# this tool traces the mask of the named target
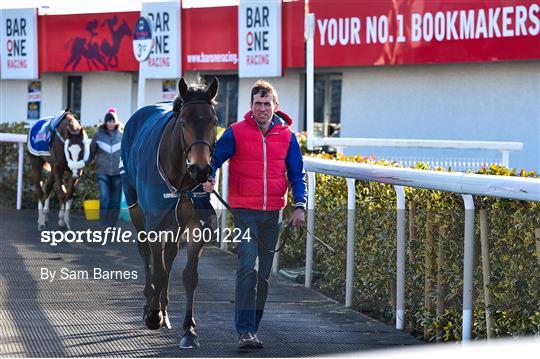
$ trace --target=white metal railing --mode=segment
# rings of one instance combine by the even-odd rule
[[[355,180],[369,181],[394,185],[397,198],[397,264],[396,328],[400,330],[404,329],[405,267],[405,234],[406,230],[404,186],[451,192],[461,194],[464,202],[465,210],[463,312],[463,341],[471,340],[472,324],[473,251],[474,223],[474,204],[472,195],[478,195],[540,202],[540,179],[529,178],[442,172],[381,166],[304,157],[304,163],[308,178],[308,210],[307,227],[313,232],[315,219],[314,215],[315,205],[315,173],[319,173],[346,178],[348,190],[348,204],[346,290],[345,306],[351,306],[354,280],[355,216]],[[305,287],[311,287],[313,263],[313,238],[308,232],[306,240],[306,268]]]
[[[20,210],[22,205],[22,200],[23,178],[23,171],[24,149],[24,145],[27,141],[27,135],[20,134],[4,133],[0,133],[0,142],[18,143],[18,161],[17,184],[17,199],[16,206],[17,210]]]
[[[488,150],[499,151],[501,154],[501,164],[509,168],[509,156],[511,151],[519,151],[523,149],[523,143],[519,142],[485,141],[444,140],[399,139],[354,138],[338,138],[326,137],[324,138],[316,137],[312,139],[313,146],[321,146],[328,145],[336,147],[338,152],[342,152],[345,147],[357,146],[372,147],[412,148],[421,149],[444,149],[467,150]]]

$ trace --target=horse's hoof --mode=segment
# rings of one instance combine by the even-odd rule
[[[145,324],[148,329],[152,330],[156,330],[160,329],[163,325],[164,320],[162,314],[160,310],[149,310],[145,318]]]
[[[185,349],[193,349],[201,347],[197,335],[193,329],[190,329],[185,332],[180,341],[180,348]]]
[[[168,314],[166,310],[163,310],[162,312],[164,320],[164,327],[170,330],[171,328],[172,330],[172,324],[171,326],[170,320]]]

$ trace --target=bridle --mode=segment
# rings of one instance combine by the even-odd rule
[[[211,160],[214,156],[215,150],[215,142],[212,146],[209,142],[202,138],[197,139],[193,142],[188,145],[186,145],[185,135],[184,137],[185,121],[182,117],[182,114],[185,109],[185,107],[194,104],[206,104],[211,105],[213,110],[214,108],[213,104],[208,100],[194,100],[183,103],[178,116],[178,121],[181,126],[181,137],[183,152],[185,156],[186,160],[186,165],[189,166],[190,164],[188,161],[188,155],[191,150],[193,146],[200,144],[206,145],[210,151],[210,156]],[[217,118],[214,118],[214,127],[217,127],[218,123]],[[202,116],[199,117],[202,118]]]
[[[79,170],[84,168],[86,161],[88,161],[90,150],[90,143],[91,141],[84,130],[81,126],[83,148],[78,150],[72,146],[70,146],[70,139],[68,138],[64,139],[60,133],[55,129],[54,131],[57,137],[63,145],[64,155],[69,169],[71,170],[73,179],[77,179],[79,176]],[[80,150],[83,150],[83,160],[74,160],[71,158],[77,158]],[[66,116],[68,112],[66,111],[60,116],[64,117],[60,120],[60,123],[66,120]]]

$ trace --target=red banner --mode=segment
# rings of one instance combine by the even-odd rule
[[[465,1],[433,0],[370,0],[356,1],[338,0],[334,1],[322,0],[311,0],[309,4],[309,11],[315,13],[315,66],[322,67],[434,63],[498,61],[540,59],[540,2],[535,0],[477,0]]]
[[[139,66],[133,54],[132,43],[133,28],[140,12],[123,12],[121,13],[104,13],[39,16],[38,22],[39,56],[40,72],[78,72],[101,71],[138,71]]]
[[[238,70],[238,9],[235,5],[226,7],[196,8],[190,8],[182,9],[182,47],[183,69],[196,71],[203,70]]]

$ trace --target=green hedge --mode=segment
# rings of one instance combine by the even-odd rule
[[[407,206],[406,275],[406,329],[431,341],[438,341],[461,340],[464,216],[463,201],[460,195],[405,187]],[[475,197],[476,208],[487,208],[488,219],[491,274],[492,308],[494,321],[493,330],[495,336],[520,336],[540,333],[540,267],[534,234],[535,228],[540,228],[540,203],[504,199]],[[393,185],[356,181],[356,232],[355,275],[353,308],[390,323],[395,320],[396,236],[396,199]],[[331,254],[315,242],[314,269],[325,273],[324,279],[315,282],[314,287],[340,302],[344,302],[346,265],[347,187],[344,178],[316,174],[315,234],[337,250],[337,254]],[[480,247],[479,218],[476,210],[474,285],[474,315],[473,338],[486,338],[486,331]],[[305,240],[297,241],[288,241],[281,259],[281,267],[305,265]],[[317,157],[346,161],[375,163],[384,166],[399,166],[385,161],[374,162],[371,158],[336,156],[324,154]],[[493,165],[488,168],[483,168],[475,173],[516,176],[516,171]],[[538,178],[534,172],[521,171],[519,175]],[[417,169],[430,169],[426,164],[418,164]],[[305,138],[300,138],[301,145],[305,145]]]

